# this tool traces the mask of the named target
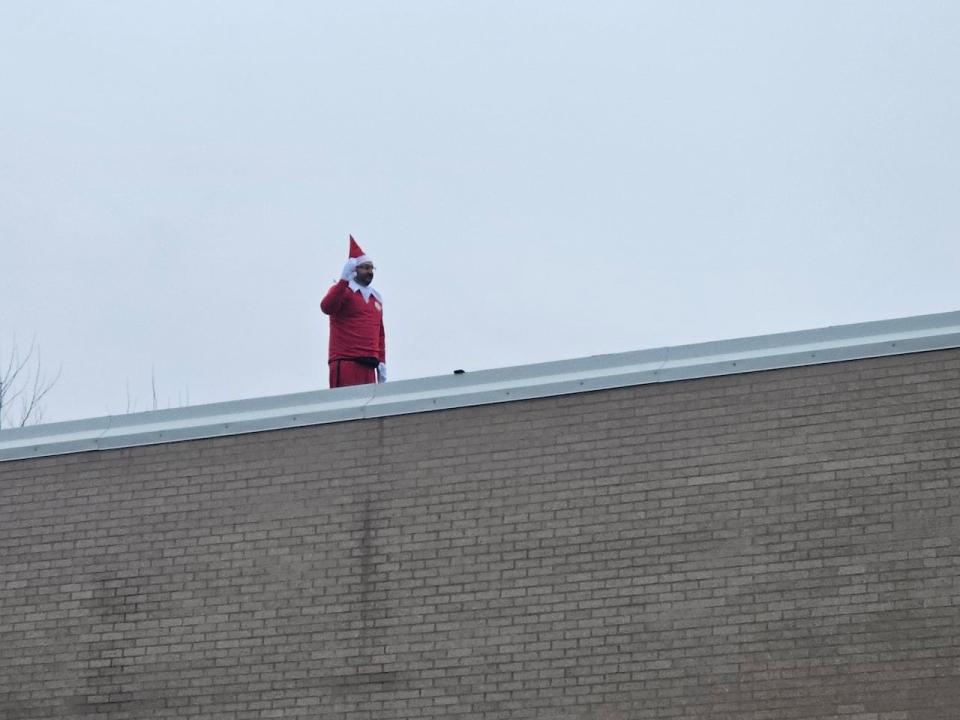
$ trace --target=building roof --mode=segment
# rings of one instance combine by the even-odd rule
[[[654,349],[354,387],[309,392],[40,425],[0,431],[0,461],[173,442],[521,400],[624,387],[946,349],[960,348],[960,311]]]

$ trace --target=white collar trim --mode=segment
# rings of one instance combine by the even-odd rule
[[[349,280],[349,287],[352,291],[361,293],[364,298],[365,302],[368,302],[371,295],[375,297],[380,303],[384,303],[382,297],[377,290],[370,286],[363,286],[359,284],[354,280]]]

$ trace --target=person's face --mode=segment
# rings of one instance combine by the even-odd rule
[[[356,282],[363,286],[367,286],[372,282],[374,275],[374,265],[370,261],[356,266]]]

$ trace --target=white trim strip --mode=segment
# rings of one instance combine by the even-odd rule
[[[0,461],[181,441],[513,401],[630,386],[954,348],[960,347],[960,311],[947,313],[632,352],[396,382],[303,393],[43,425],[0,432]]]

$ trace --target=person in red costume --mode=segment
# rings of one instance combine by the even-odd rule
[[[347,386],[386,382],[386,360],[382,297],[371,285],[374,275],[373,262],[350,235],[349,258],[343,269],[340,280],[330,288],[321,303],[321,310],[330,317],[329,354],[330,388]]]

